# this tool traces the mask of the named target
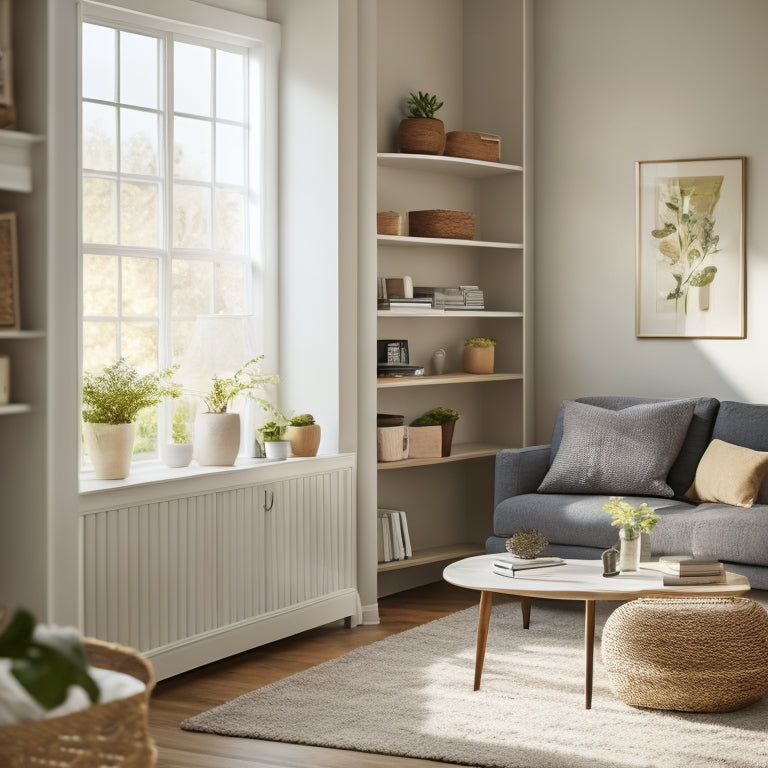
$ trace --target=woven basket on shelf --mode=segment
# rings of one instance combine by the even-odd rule
[[[382,235],[401,235],[401,215],[394,212],[381,212],[377,214],[377,234]]]
[[[762,606],[746,598],[724,597],[643,598],[621,605],[606,621],[602,637],[602,659],[613,690],[625,703],[635,706],[679,711],[712,712],[731,711],[758,700],[768,691],[768,615]]]
[[[413,237],[424,237],[462,239],[473,239],[475,232],[475,214],[467,212],[438,209],[433,210],[409,211],[409,235]]]
[[[501,139],[499,135],[481,132],[469,131],[453,131],[446,134],[446,142],[444,154],[449,156],[493,162],[500,162],[500,153]]]
[[[43,768],[150,768],[156,764],[156,751],[148,732],[148,715],[149,699],[155,682],[152,665],[132,649],[87,638],[83,644],[90,665],[129,674],[145,683],[146,690],[127,698],[92,706],[84,710],[64,716],[27,723],[0,727],[3,763],[4,768],[20,768],[34,765]]]

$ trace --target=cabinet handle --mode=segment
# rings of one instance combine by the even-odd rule
[[[264,494],[264,511],[267,512],[271,511],[274,503],[274,492],[270,490],[265,489]]]

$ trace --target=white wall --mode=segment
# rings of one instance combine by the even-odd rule
[[[768,303],[763,300],[768,272],[768,231],[761,224],[768,202],[768,90],[765,85],[768,68],[768,2],[754,0],[537,0],[535,7],[535,215],[536,257],[536,441],[548,443],[559,402],[579,395],[620,393],[657,396],[704,395],[754,402],[768,402],[766,347],[768,343]],[[747,340],[635,339],[635,161],[746,155],[747,159]]]

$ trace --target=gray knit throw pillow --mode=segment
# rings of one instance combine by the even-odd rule
[[[684,441],[695,407],[694,400],[674,400],[662,402],[642,404],[615,411],[573,401],[564,402],[563,440],[547,474],[537,490],[543,493],[588,493],[622,495],[645,495],[671,497],[675,494],[666,481],[666,477]]]

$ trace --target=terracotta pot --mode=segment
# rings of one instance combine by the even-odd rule
[[[405,153],[437,155],[443,155],[445,147],[445,133],[443,121],[435,118],[405,118],[400,123],[398,129],[398,151]]]
[[[451,450],[452,442],[455,426],[455,420],[441,425],[442,433],[441,457],[447,457],[451,455]]]
[[[494,370],[495,347],[491,346],[485,347],[470,347],[468,346],[463,348],[463,370],[468,373],[481,374],[492,374]]]
[[[86,449],[93,465],[96,478],[109,480],[126,478],[130,471],[136,427],[135,423],[114,425],[110,424],[84,423],[84,433]]]
[[[201,413],[195,418],[194,437],[194,455],[200,465],[205,466],[230,466],[234,464],[239,451],[240,439],[240,415],[236,413]]]
[[[298,457],[311,457],[316,456],[319,448],[321,433],[321,429],[320,425],[315,424],[303,426],[288,426],[285,433],[285,439],[290,441],[292,454]]]

